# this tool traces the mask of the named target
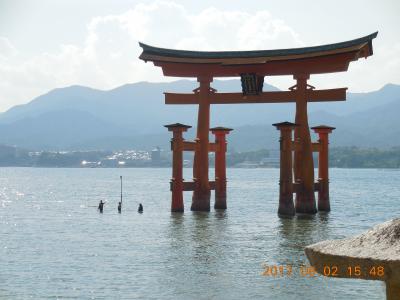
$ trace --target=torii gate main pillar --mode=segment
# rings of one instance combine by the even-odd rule
[[[210,211],[210,199],[211,191],[209,181],[209,160],[208,156],[209,150],[210,108],[210,83],[212,82],[212,78],[204,76],[205,77],[198,77],[198,81],[200,85],[196,92],[199,102],[198,116],[197,133],[197,137],[196,141],[198,144],[194,155],[193,178],[195,184],[195,188],[193,193],[191,209],[193,211]]]
[[[295,200],[295,208],[297,213],[302,213],[313,214],[317,212],[314,190],[314,169],[312,145],[308,122],[307,107],[307,90],[308,86],[307,81],[309,78],[309,74],[301,74],[293,76],[297,80],[297,84],[293,88],[296,92],[296,108],[295,123],[299,126],[296,126],[294,134],[295,140],[294,167],[294,176],[295,182],[299,184],[299,188]]]

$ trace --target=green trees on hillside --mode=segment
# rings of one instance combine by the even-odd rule
[[[389,149],[380,149],[372,148],[368,149],[355,147],[339,147],[330,149],[330,153],[329,157],[330,163],[330,167],[349,168],[400,168],[400,147],[396,147]]]

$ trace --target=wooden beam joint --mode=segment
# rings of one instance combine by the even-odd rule
[[[183,184],[183,191],[194,191],[196,187],[196,181],[184,181]],[[216,187],[215,181],[209,181],[210,188],[211,190],[215,190],[215,185]],[[174,180],[175,179],[171,179],[170,184],[170,191],[172,191],[173,190]]]

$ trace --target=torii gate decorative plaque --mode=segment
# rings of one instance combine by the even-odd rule
[[[312,128],[320,135],[320,144],[312,143],[309,128],[307,112],[307,102],[334,101],[345,101],[347,88],[317,90],[307,82],[311,74],[321,74],[347,71],[350,63],[362,57],[366,58],[373,54],[372,40],[377,36],[377,32],[367,36],[350,41],[320,46],[275,50],[236,51],[210,52],[176,50],[153,47],[142,43],[138,43],[143,49],[140,59],[153,62],[155,66],[161,67],[165,76],[198,78],[199,86],[192,94],[165,93],[165,104],[195,104],[199,106],[198,112],[197,137],[195,144],[181,149],[195,151],[192,188],[182,186],[183,190],[194,190],[191,209],[195,211],[210,211],[210,189],[215,188],[216,182],[210,182],[208,172],[209,168],[208,153],[218,147],[218,143],[209,144],[210,116],[210,104],[272,103],[296,102],[295,123],[285,123],[275,124],[281,131],[281,154],[288,150],[282,150],[283,129],[288,127],[294,130],[294,141],[290,150],[290,158],[293,149],[294,153],[293,171],[295,183],[291,183],[291,163],[282,165],[281,156],[281,167],[290,166],[290,170],[281,172],[281,183],[290,181],[288,190],[296,193],[295,212],[312,214],[317,212],[314,191],[318,191],[321,198],[328,200],[328,207],[322,200],[320,210],[329,210],[327,167],[327,139],[324,134],[335,128],[322,126]],[[265,76],[290,75],[291,74],[297,83],[286,91],[262,92]],[[215,77],[237,77],[241,77],[242,93],[219,93],[209,85]],[[318,172],[326,176],[317,186],[314,182],[314,173],[313,152],[318,147],[323,169]],[[170,130],[186,131],[188,127],[181,124],[168,125]],[[282,206],[281,214],[294,215],[293,208],[286,209]],[[291,135],[285,134],[285,138],[291,139]]]

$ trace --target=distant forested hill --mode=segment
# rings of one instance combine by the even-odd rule
[[[189,92],[197,86],[197,81],[180,80],[168,83],[154,83],[142,82],[124,85],[113,90],[103,91],[81,86],[74,86],[53,90],[24,105],[20,105],[0,114],[0,143],[37,150],[86,150],[101,149],[105,150],[126,149],[143,149],[147,150],[159,145],[165,149],[169,147],[170,134],[164,129],[163,124],[179,122],[195,126],[197,115],[196,106],[186,105],[165,105],[163,91]],[[348,94],[348,100],[344,102],[322,103],[309,103],[310,126],[325,124],[337,127],[331,136],[331,146],[352,146],[386,148],[400,145],[400,86],[389,84],[377,91],[369,93]],[[230,126],[235,130],[228,136],[229,146],[237,150],[250,150],[278,148],[278,131],[270,124],[287,120],[294,121],[294,104],[249,104],[247,105],[212,105],[211,126]],[[220,91],[240,91],[241,87],[239,80],[229,80],[221,81],[215,80],[212,86]],[[196,128],[192,128],[185,137],[192,138]],[[265,90],[277,90],[274,86],[265,85]]]

